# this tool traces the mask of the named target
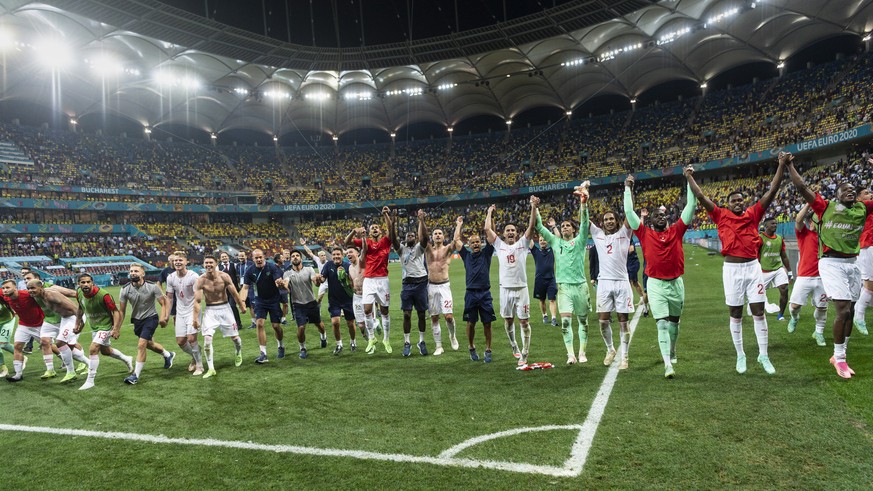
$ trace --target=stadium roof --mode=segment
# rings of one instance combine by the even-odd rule
[[[6,48],[2,100],[22,100],[49,105],[75,119],[109,111],[148,126],[183,124],[213,133],[241,127],[278,135],[299,130],[321,131],[336,135],[359,128],[379,128],[391,133],[410,123],[431,122],[451,126],[472,116],[489,115],[509,119],[530,108],[549,106],[570,110],[597,95],[616,94],[632,98],[655,86],[678,79],[702,83],[729,69],[758,60],[777,64],[816,42],[846,33],[867,36],[873,28],[873,0],[667,0],[573,1],[537,13],[468,31],[404,43],[348,48],[317,47],[286,43],[231,27],[152,0],[0,0],[0,47]]]

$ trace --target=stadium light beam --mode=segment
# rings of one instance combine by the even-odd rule
[[[68,67],[71,63],[73,59],[72,53],[69,44],[57,39],[45,39],[34,45],[37,61],[44,66],[53,69],[62,69]]]

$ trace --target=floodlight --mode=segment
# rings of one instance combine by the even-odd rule
[[[34,46],[37,59],[42,65],[52,69],[62,69],[70,65],[73,59],[71,50],[68,44],[60,40],[51,38],[42,40]]]

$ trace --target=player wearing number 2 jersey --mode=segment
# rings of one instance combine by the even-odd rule
[[[524,235],[519,239],[515,224],[506,224],[504,228],[503,239],[499,238],[492,227],[492,215],[497,206],[491,205],[487,211],[485,223],[486,241],[493,246],[498,257],[500,289],[500,315],[504,318],[506,331],[513,351],[513,355],[519,358],[519,365],[526,365],[531,335],[529,323],[530,301],[526,272],[526,259],[529,253],[529,243],[533,228],[533,221],[529,223]],[[523,336],[522,345],[520,354],[516,341],[514,323],[514,317],[518,318]]]
[[[557,237],[544,226],[537,208],[540,201],[536,196],[531,196],[531,219],[535,222],[538,233],[547,241],[555,253],[555,277],[558,287],[557,301],[563,338],[568,357],[567,364],[574,364],[578,361],[582,363],[587,362],[586,354],[588,325],[587,316],[590,309],[590,299],[584,264],[589,224],[587,203],[587,186],[580,192],[580,222],[577,235],[576,225],[567,219],[560,224],[561,237]],[[577,315],[580,344],[578,359],[575,354],[572,326],[572,316]]]

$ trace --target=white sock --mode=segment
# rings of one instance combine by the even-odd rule
[[[521,325],[521,331],[523,335],[523,339],[522,350],[523,352],[528,353],[530,349],[531,335],[531,330],[530,325],[527,321]]]
[[[164,358],[170,358],[171,356],[171,352],[167,351],[168,350],[163,350],[162,353],[161,353]]]
[[[516,334],[515,326],[514,324],[514,320],[510,320],[505,322],[505,330],[510,342],[511,346],[517,349]]]
[[[406,344],[410,344],[410,333],[405,333],[405,331],[403,335],[404,337],[404,343]]]
[[[53,356],[54,355],[50,354],[48,355],[43,355],[43,357],[47,372],[48,371],[54,371]]]
[[[754,325],[754,329],[756,336],[759,349],[759,356],[768,356],[768,326],[766,317],[762,315],[763,316],[753,316]]]
[[[815,321],[815,332],[823,335],[826,324],[827,316],[827,310],[823,310],[815,309],[813,314]]]
[[[438,319],[435,321],[432,320],[432,332],[433,338],[435,342],[438,346],[441,345],[441,326]]]
[[[341,340],[337,340],[336,343],[337,346],[342,347],[343,347],[343,341]]]
[[[110,357],[125,362],[125,363],[131,359],[118,350],[114,348],[111,348]]]
[[[450,339],[455,339],[456,337],[456,328],[454,318],[448,319],[450,318],[446,318],[446,324],[450,335]]]
[[[61,359],[62,359],[64,368],[66,369],[67,373],[74,373],[75,371],[73,364],[73,360],[72,353],[68,345],[64,345],[59,347],[58,347]]]
[[[862,286],[859,299],[856,303],[854,313],[854,320],[857,321],[864,322],[865,319],[866,309],[873,301],[873,292]]]
[[[424,342],[425,340],[425,332],[423,331],[419,331],[418,334],[419,338],[419,342]]]
[[[190,343],[186,341],[184,345],[181,346],[181,349],[186,353],[193,356],[192,348],[191,347]]]
[[[191,345],[192,356],[194,360],[196,368],[201,369],[201,371],[203,367],[201,353],[199,345],[196,341]]]
[[[137,378],[139,378],[142,370],[145,364],[146,363],[137,361],[135,365],[135,369],[134,374]]]
[[[267,349],[266,345],[259,345],[259,349],[261,354],[266,355],[267,351]]]
[[[277,339],[277,346],[280,348],[284,348],[284,341],[283,339],[279,339],[278,341]],[[321,338],[324,339],[324,337]]]
[[[790,318],[796,322],[799,321],[800,317],[801,306],[797,306],[797,307],[790,306],[789,309]]]
[[[734,345],[736,350],[737,356],[744,356],[742,328],[742,318],[738,319],[731,317],[730,320],[730,330]]]
[[[85,363],[89,363],[89,360],[85,355],[83,350],[77,348],[73,348],[72,350],[72,354],[74,359],[79,362]]]
[[[204,336],[204,348],[206,356],[207,364],[209,370],[214,370],[213,354],[214,354],[213,344],[213,340],[211,336]]]
[[[15,374],[14,374],[16,377],[21,375],[22,374],[23,366],[23,361],[15,360],[13,360],[13,367]]]
[[[89,362],[89,369],[87,378],[87,382],[93,383],[95,379],[98,367],[100,362],[99,355],[91,355]]]
[[[608,351],[614,350],[612,330],[611,329],[611,320],[599,320],[600,327],[602,336]]]
[[[298,342],[300,351],[306,350],[305,342]]]
[[[375,336],[375,314],[367,315],[365,313],[365,325],[367,334],[369,339],[373,339]]]
[[[622,352],[622,357],[626,359],[628,356],[630,335],[628,329],[628,324],[625,320],[625,322],[620,322],[620,336]]]
[[[232,339],[232,341],[234,345],[236,353],[238,356],[241,352],[242,344],[241,338],[234,338],[236,339]]]
[[[383,339],[386,343],[389,339],[390,327],[390,317],[387,315],[382,315],[381,318],[382,322],[383,334]]]
[[[834,342],[834,357],[837,362],[846,362],[846,343],[838,344]]]

